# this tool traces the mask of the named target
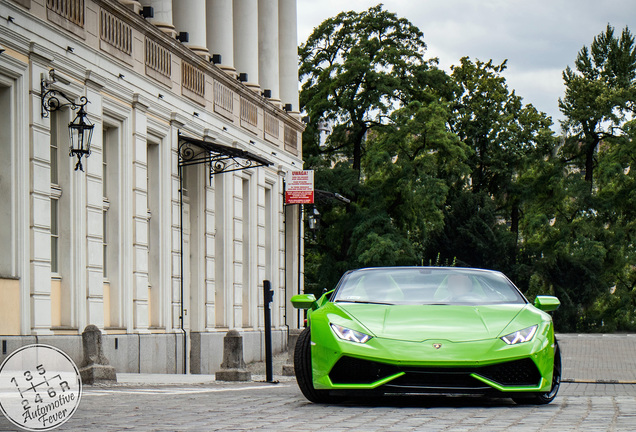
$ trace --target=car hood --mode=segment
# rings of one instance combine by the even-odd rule
[[[432,339],[459,342],[490,339],[498,337],[507,326],[526,306],[525,304],[489,305],[470,306],[466,305],[387,305],[351,304],[342,302],[337,304],[340,308],[370,331],[375,337],[419,342]]]

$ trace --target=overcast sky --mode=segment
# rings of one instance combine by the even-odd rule
[[[618,34],[626,25],[634,35],[636,31],[636,0],[387,0],[383,1],[363,0],[297,0],[299,44],[304,42],[316,26],[326,19],[346,10],[362,11],[382,2],[385,9],[409,20],[424,33],[424,39],[428,47],[428,57],[438,57],[442,68],[447,70],[464,56],[485,61],[492,59],[497,64],[508,58],[508,68],[505,74],[509,88],[514,89],[523,100],[551,116],[555,122],[563,117],[558,108],[558,98],[563,96],[564,90],[561,74],[567,65],[573,66],[577,54],[584,45],[589,46],[595,36],[604,31],[609,22]]]

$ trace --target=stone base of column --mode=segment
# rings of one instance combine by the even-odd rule
[[[266,100],[270,101],[269,102],[278,108],[282,108],[282,103],[280,99],[276,98],[271,98]]]
[[[171,38],[175,39],[177,35],[177,32],[175,28],[172,24],[157,23],[153,23],[159,30],[166,34]]]
[[[261,93],[261,88],[259,84],[257,83],[252,83],[248,82],[244,84],[251,90],[255,92],[260,95]]]
[[[119,0],[119,2],[130,9],[136,14],[138,15],[142,9],[142,7],[143,7],[139,1],[129,0]]]
[[[210,59],[210,55],[209,51],[206,47],[191,45],[185,45],[197,55],[203,58],[207,61],[211,60]]]
[[[80,368],[80,374],[83,384],[91,385],[97,383],[113,382],[117,382],[116,371],[114,367],[109,365],[104,365],[95,364]]]
[[[227,370],[222,370],[215,373],[215,379],[218,381],[251,381],[251,372],[244,369],[225,369]]]
[[[217,65],[221,70],[229,75],[234,79],[238,76],[237,73],[236,69],[233,66],[229,65],[225,65],[219,64],[221,65]]]

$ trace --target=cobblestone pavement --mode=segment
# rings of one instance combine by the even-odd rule
[[[85,386],[81,404],[74,416],[57,430],[65,431],[315,431],[520,431],[636,431],[636,383],[628,383],[633,379],[636,336],[560,335],[564,360],[564,378],[569,381],[562,384],[559,395],[553,403],[545,406],[520,406],[508,399],[446,396],[393,397],[374,400],[354,400],[335,405],[310,404],[301,394],[293,378],[277,376],[278,384],[264,383],[262,375],[256,375],[253,382],[241,383],[209,382],[209,377],[202,377],[199,384],[193,376],[184,377],[180,384],[178,377],[172,377],[169,386],[161,376],[140,377],[137,381],[126,375],[126,382],[111,386]],[[5,419],[0,418],[0,431],[16,430]],[[253,365],[252,370],[259,372],[258,365]]]
[[[602,334],[598,335],[588,334],[561,334],[557,336],[561,348],[563,364],[563,377],[576,381],[599,381],[632,383],[636,385],[636,334]],[[636,430],[636,423],[633,429]]]

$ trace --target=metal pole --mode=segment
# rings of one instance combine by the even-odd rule
[[[271,316],[270,303],[272,302],[274,293],[271,287],[271,282],[268,280],[264,280],[263,283],[264,313],[265,335],[265,346],[266,368],[266,382],[273,382],[272,346],[271,333]]]
[[[283,214],[284,236],[284,256],[283,260],[284,270],[283,275],[284,273],[284,324],[287,329],[287,333],[289,336],[289,324],[287,318],[287,314],[289,306],[287,303],[287,289],[288,285],[287,276],[287,267],[288,269],[287,260],[287,239],[288,241],[287,232],[287,207],[285,201],[286,182],[283,177],[283,189],[282,198]]]
[[[183,172],[182,174],[183,167],[179,164],[178,168],[179,180],[179,190],[180,212],[180,291],[180,328],[183,334],[183,374],[187,374],[187,337],[184,322],[184,259],[183,257],[184,253],[183,248],[184,244],[183,221]]]
[[[298,258],[298,287],[297,294],[301,294],[301,284],[302,280],[301,273],[302,258],[301,254],[302,242],[302,231],[303,209],[303,205],[299,203],[298,214],[299,212],[298,219],[298,250],[297,254]],[[302,328],[301,323],[301,309],[298,309],[298,320],[299,328]]]

